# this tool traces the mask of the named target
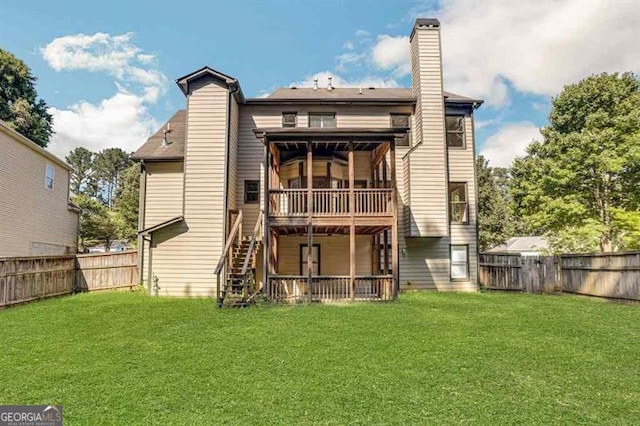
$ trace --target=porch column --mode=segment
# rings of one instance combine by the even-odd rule
[[[395,295],[399,289],[399,273],[398,268],[399,264],[398,243],[398,198],[396,180],[396,172],[395,139],[390,142],[390,164],[392,196],[391,203],[392,201],[392,213],[393,217],[392,230],[392,263],[393,283],[392,294]]]
[[[313,229],[312,222],[313,200],[312,186],[313,184],[313,167],[312,142],[308,140],[307,149],[307,205],[308,227],[307,258],[308,277],[307,287],[309,302],[312,302],[312,291],[313,269]]]
[[[389,269],[389,235],[388,230],[383,231],[383,262],[385,275]],[[386,155],[381,159],[382,173],[382,181],[381,188],[387,188],[387,164]]]
[[[350,297],[351,301],[355,301],[355,285],[356,263],[356,251],[355,228],[355,209],[354,174],[354,158],[353,143],[349,141],[348,150],[348,164],[349,186],[349,200],[350,222]]]
[[[267,294],[268,290],[268,286],[270,263],[270,235],[268,217],[269,217],[270,203],[269,191],[270,187],[270,161],[269,157],[270,149],[270,144],[265,136],[263,176],[263,234],[262,238],[263,246],[263,282],[262,293]]]

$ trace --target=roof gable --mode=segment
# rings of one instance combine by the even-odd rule
[[[237,79],[221,72],[207,66],[205,66],[197,70],[175,80],[184,95],[189,95],[189,85],[194,82],[204,77],[212,77],[225,85],[236,94],[238,102],[243,102],[244,99]]]

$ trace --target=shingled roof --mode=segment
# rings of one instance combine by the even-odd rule
[[[411,89],[407,88],[334,88],[330,90],[326,88],[322,88],[314,89],[309,87],[299,88],[279,88],[265,98],[256,98],[246,99],[247,103],[266,103],[291,102],[302,102],[306,101],[313,102],[391,102],[411,103],[415,102]],[[480,104],[484,101],[470,98],[444,91],[444,96],[445,102],[458,103]]]
[[[153,135],[130,157],[135,160],[163,160],[182,159],[184,156],[184,149],[186,134],[186,110],[179,110]],[[166,134],[168,145],[163,147],[163,133],[169,123],[171,131]]]

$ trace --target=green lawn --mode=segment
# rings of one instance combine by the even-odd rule
[[[640,422],[640,306],[621,305],[583,298],[505,294],[460,294],[426,293],[404,295],[395,303],[301,306],[219,310],[211,300],[185,300],[148,297],[141,293],[112,292],[64,297],[0,311],[0,404],[63,404],[66,424],[326,423],[330,424],[503,423],[591,423],[630,424]]]

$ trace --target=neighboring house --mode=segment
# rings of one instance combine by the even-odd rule
[[[549,246],[545,238],[540,236],[528,236],[526,237],[513,237],[508,239],[506,243],[495,247],[485,252],[490,253],[503,253],[520,254],[523,256],[537,256],[548,250]]]
[[[114,240],[110,246],[109,252],[119,252],[126,251],[134,249],[132,244],[125,240]],[[105,244],[102,243],[89,247],[86,249],[88,253],[102,253],[107,252]]]
[[[417,19],[411,35],[412,88],[357,88],[323,87],[279,89],[265,98],[245,98],[236,79],[206,66],[175,81],[187,98],[187,109],[179,111],[131,157],[142,162],[140,224],[141,275],[151,290],[161,295],[223,297],[244,292],[243,298],[251,297],[243,286],[254,281],[273,300],[391,299],[402,289],[476,290],[477,284],[476,182],[474,163],[473,111],[483,102],[443,91],[439,22],[434,19]]]
[[[9,127],[7,123],[0,121],[0,201],[0,257],[76,254],[79,210],[69,202],[69,177],[71,169],[69,165],[35,143]]]

